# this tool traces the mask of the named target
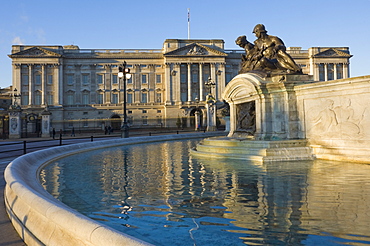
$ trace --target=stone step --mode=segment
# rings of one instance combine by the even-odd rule
[[[305,140],[275,140],[271,141],[261,140],[242,140],[225,137],[219,138],[215,137],[217,138],[208,138],[201,141],[205,145],[220,146],[224,146],[224,147],[228,146],[247,147],[268,148],[278,148],[299,147],[306,147],[307,145],[307,141]]]
[[[196,156],[201,156],[211,158],[222,158],[241,159],[246,160],[267,162],[278,161],[307,160],[313,160],[314,156],[311,148],[307,146],[307,140],[280,140],[270,141],[248,140],[241,140],[224,137],[217,137],[215,138],[208,138],[203,140],[192,150],[192,154]]]

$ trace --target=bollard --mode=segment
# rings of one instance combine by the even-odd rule
[[[23,154],[26,154],[26,141],[23,141]]]
[[[60,146],[62,146],[62,134],[60,134],[59,143]]]
[[[149,136],[151,136],[151,132],[149,132]]]
[[[91,136],[91,142],[93,142],[93,136]]]

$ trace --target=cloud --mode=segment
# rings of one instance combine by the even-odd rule
[[[16,37],[12,40],[12,44],[14,44],[23,45],[24,43],[24,42],[20,37]]]

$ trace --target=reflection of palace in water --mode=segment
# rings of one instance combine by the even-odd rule
[[[89,190],[102,189],[105,201],[99,201],[99,196],[89,195],[91,202],[97,204],[114,200],[125,202],[135,211],[143,210],[166,205],[166,220],[171,221],[179,221],[183,218],[198,218],[202,222],[203,217],[225,218],[240,229],[229,231],[237,232],[245,242],[266,243],[281,242],[299,245],[305,240],[310,240],[308,234],[319,235],[325,231],[335,237],[351,239],[350,234],[370,236],[368,230],[370,195],[370,182],[364,182],[370,175],[370,166],[355,164],[332,162],[271,163],[256,164],[239,161],[202,159],[189,159],[187,150],[193,147],[191,142],[171,142],[133,147],[128,149],[102,151],[99,156],[87,157],[100,162],[100,176],[96,178],[102,187],[93,183]],[[51,185],[62,192],[68,182],[60,178]],[[53,171],[60,175],[66,172],[58,169]],[[87,180],[92,178],[87,170]]]

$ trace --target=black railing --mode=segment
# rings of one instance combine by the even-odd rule
[[[59,138],[52,139],[34,140],[9,140],[0,142],[0,158],[16,157],[25,154],[38,150],[44,149],[46,148],[59,146],[90,141],[90,142],[102,140],[112,138],[121,138],[121,133],[116,131],[114,134],[100,135],[93,136],[95,135],[80,137],[63,137],[63,135],[59,135]],[[194,132],[189,130],[172,130],[164,130],[142,131],[134,131],[130,132],[130,137],[141,136],[166,135],[164,134],[176,134]],[[204,132],[203,130],[198,132]]]

